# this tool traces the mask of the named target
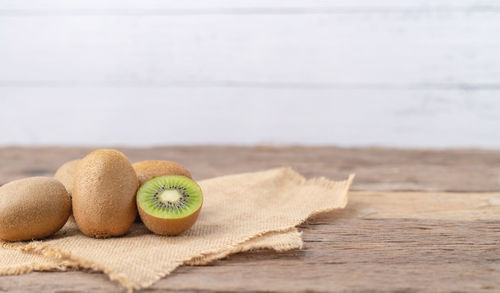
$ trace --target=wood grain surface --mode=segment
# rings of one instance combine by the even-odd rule
[[[198,146],[192,147],[118,148],[127,155],[132,162],[150,159],[160,159],[176,161],[186,166],[197,180],[235,173],[254,171],[283,166],[291,166],[307,177],[322,176],[336,180],[345,179],[349,173],[357,174],[352,190],[390,191],[394,190],[437,191],[500,191],[500,151],[492,150],[459,149],[451,150],[416,150],[381,148],[297,147],[277,147],[267,146],[245,147],[224,147]],[[2,147],[0,151],[0,185],[15,179],[31,176],[52,176],[60,165],[69,160],[81,158],[96,148],[70,147],[42,147],[34,148],[12,147]]]
[[[431,151],[381,149],[343,149],[339,148],[263,147],[248,148],[228,147],[175,147],[177,148],[122,149],[133,161],[155,158],[171,159],[184,163],[198,179],[235,172],[252,171],[280,165],[291,165],[308,176],[324,175],[336,179],[344,178],[350,171],[358,172],[354,191],[350,193],[350,201],[346,209],[316,216],[300,226],[305,243],[303,250],[277,254],[268,250],[238,254],[202,267],[182,267],[144,291],[204,291],[349,292],[500,292],[500,192],[472,192],[497,190],[495,162],[496,151],[464,150]],[[33,273],[25,275],[0,277],[0,292],[36,291],[53,292],[95,292],[124,291],[119,285],[109,281],[104,274],[74,271],[70,272]],[[3,183],[16,177],[36,175],[50,175],[64,161],[82,156],[90,150],[86,148],[12,148],[0,148],[0,177]],[[399,189],[435,191],[394,191]],[[390,172],[390,168],[397,168],[398,172]],[[445,192],[453,189],[461,192]]]
[[[429,147],[470,146],[500,148],[500,137],[494,133],[500,128],[498,93],[500,89],[500,38],[495,37],[500,29],[500,2],[493,0],[207,0],[105,0],[41,1],[19,0],[0,0],[0,125],[0,144],[51,145],[109,144],[152,145],[203,143],[208,144],[308,143],[316,145]],[[168,135],[161,135],[168,121],[175,121],[180,127],[168,127]],[[165,119],[159,112],[168,113],[169,119]]]
[[[32,4],[26,1],[4,1],[0,7],[0,41],[4,52],[0,57],[0,86],[50,88],[55,95],[64,87],[217,87],[246,86],[251,88],[278,86],[288,88],[304,86],[314,89],[325,87],[348,87],[357,90],[367,87],[417,89],[434,88],[497,89],[500,75],[497,55],[498,39],[489,37],[497,32],[499,25],[499,5],[493,1],[462,0],[408,1],[381,0],[376,2],[363,0],[309,1],[219,1],[125,1],[75,1],[69,4],[54,0],[47,0],[40,4]],[[441,96],[452,97],[452,92],[444,91]],[[75,91],[69,89],[64,93],[73,95]]]
[[[0,109],[4,110],[0,118],[0,145],[24,145],[35,146],[58,145],[64,146],[79,145],[119,145],[141,147],[156,145],[238,145],[274,144],[283,145],[306,144],[310,146],[334,145],[351,147],[382,146],[421,148],[465,147],[500,148],[500,136],[492,135],[500,126],[500,102],[497,89],[411,89],[369,86],[359,89],[350,89],[346,86],[311,89],[306,85],[289,88],[279,86],[251,88],[244,86],[196,88],[161,87],[79,88],[58,88],[4,87],[0,85]],[[168,121],[176,121],[176,127],[164,127]],[[151,109],[162,109],[160,114],[151,115]],[[73,111],[75,104],[74,100],[78,100],[78,111]]]

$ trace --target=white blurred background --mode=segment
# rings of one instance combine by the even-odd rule
[[[500,2],[472,0],[332,0],[328,1],[308,0],[273,1],[213,0],[196,1],[84,0],[0,0],[0,145],[124,145],[131,146],[209,144],[232,144],[239,145],[274,144],[422,147],[500,147]]]

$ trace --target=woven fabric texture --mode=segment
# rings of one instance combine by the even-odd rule
[[[95,239],[87,237],[79,231],[74,221],[70,220],[60,231],[51,237],[42,241],[24,242],[1,242],[0,255],[0,274],[20,274],[34,271],[80,269],[89,269],[106,273],[110,278],[130,289],[147,287],[182,265],[202,265],[233,253],[258,249],[273,249],[279,251],[302,248],[301,236],[295,227],[307,219],[311,215],[345,207],[347,203],[347,193],[353,179],[352,175],[345,181],[335,182],[322,178],[306,179],[289,168],[279,168],[265,171],[225,176],[206,180],[199,182],[204,194],[204,203],[198,221],[192,228],[180,236],[168,237],[151,234],[141,223],[134,224],[126,236],[106,239]]]

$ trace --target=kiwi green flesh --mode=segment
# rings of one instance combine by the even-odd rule
[[[153,178],[142,185],[137,194],[137,202],[143,211],[152,216],[165,219],[177,219],[186,217],[192,214],[198,210],[202,204],[203,200],[202,191],[196,182],[184,176],[176,175],[167,175]]]

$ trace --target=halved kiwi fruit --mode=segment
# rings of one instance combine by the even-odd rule
[[[148,229],[157,234],[164,235],[177,235],[189,229],[197,220],[203,201],[203,195],[201,189],[197,183],[187,177],[179,175],[167,175],[153,178],[142,185],[138,191],[137,196],[137,205],[141,219]]]

